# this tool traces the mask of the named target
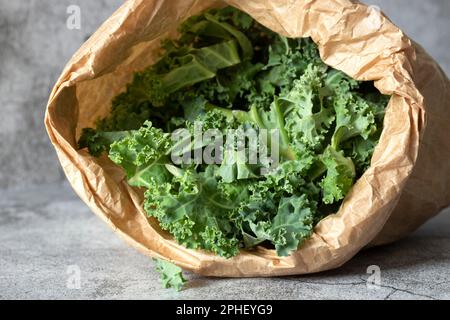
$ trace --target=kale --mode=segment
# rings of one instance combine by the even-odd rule
[[[270,31],[239,10],[228,7],[221,9],[214,9],[190,18],[181,25],[178,39],[162,41],[163,54],[155,64],[136,74],[126,90],[113,100],[110,114],[97,122],[97,127],[84,129],[78,145],[96,156],[106,151],[112,161],[123,168],[131,186],[145,188],[144,208],[148,215],[157,218],[162,229],[171,233],[175,240],[188,248],[206,250],[227,258],[237,255],[241,247],[249,249],[259,244],[274,246],[279,256],[287,256],[311,236],[315,224],[338,207],[355,182],[367,168],[381,132],[384,113],[389,97],[383,96],[369,83],[358,82],[345,74],[326,65],[321,59],[316,45],[310,38],[290,39]],[[252,147],[248,141],[230,143],[231,148],[214,150],[214,154],[222,152],[219,163],[175,163],[171,155],[184,142],[181,154],[202,154],[208,150],[210,144],[183,139],[174,142],[172,135],[182,128],[195,136],[195,124],[199,121],[205,129],[217,129],[223,142],[231,142],[226,130],[276,130],[280,135],[269,142],[257,142],[259,148],[279,152],[279,165],[274,167],[272,157],[252,163],[240,161],[241,149],[248,153]],[[178,276],[169,276],[167,284],[174,279],[177,287],[183,283]],[[159,269],[168,269],[161,263]]]

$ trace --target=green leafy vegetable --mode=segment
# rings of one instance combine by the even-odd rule
[[[323,202],[326,204],[334,203],[344,198],[344,197],[350,189],[353,184],[355,176],[355,168],[353,162],[350,158],[346,158],[343,153],[335,150],[331,147],[328,147],[322,156],[321,162],[322,161],[326,168],[326,174],[320,184],[323,190]]]
[[[173,288],[179,292],[183,287],[187,281],[183,277],[181,268],[171,263],[161,259],[153,259],[156,265],[156,270],[160,273],[161,277],[161,281],[164,288]]]
[[[235,256],[242,247],[248,250],[257,245],[274,247],[278,255],[287,256],[311,236],[314,226],[329,213],[335,212],[355,182],[367,169],[381,133],[384,111],[389,98],[378,93],[372,83],[359,82],[323,63],[314,42],[309,39],[290,39],[270,31],[239,10],[228,7],[214,9],[188,19],[179,27],[179,38],[162,41],[162,57],[153,65],[135,74],[132,82],[112,102],[111,114],[96,122],[96,128],[85,128],[79,141],[79,148],[86,148],[94,157],[106,152],[112,161],[123,168],[130,186],[145,188],[144,208],[148,215],[157,219],[162,229],[167,230],[177,242],[189,248],[206,250],[227,258]],[[183,283],[178,270],[164,262],[158,262],[159,268],[166,271],[165,284],[177,287]],[[199,124],[203,133],[214,129],[209,141],[195,140]],[[255,139],[247,132],[266,133],[267,140]],[[257,161],[251,162],[246,158],[257,148]],[[207,153],[214,162],[199,161]],[[175,161],[174,155],[189,160],[182,163]],[[188,134],[174,140],[173,135],[184,132]],[[237,136],[229,135],[231,129],[237,130]],[[222,145],[216,148],[216,141],[222,141],[226,148]]]

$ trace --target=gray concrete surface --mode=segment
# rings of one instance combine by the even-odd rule
[[[0,119],[0,188],[18,188],[32,184],[51,182],[59,182],[64,179],[52,148],[48,142],[43,124],[43,118],[46,101],[51,88],[68,59],[91,33],[121,4],[122,0],[103,0],[99,1],[81,0],[22,0],[18,1],[0,0],[0,104],[2,112]],[[448,52],[450,48],[450,0],[366,0],[365,3],[377,5],[397,24],[421,44],[439,61],[446,72],[450,75],[450,56]],[[79,5],[81,12],[81,30],[69,30],[66,26],[68,15],[66,11],[69,5]]]
[[[262,279],[230,279],[208,278],[186,273],[189,285],[180,292],[162,288],[157,274],[153,269],[153,262],[128,246],[117,236],[78,199],[69,188],[52,185],[25,190],[20,193],[10,191],[0,194],[0,299],[200,299],[450,299],[450,209],[444,212],[409,238],[395,244],[362,252],[340,269],[315,275]],[[372,265],[380,266],[381,283],[378,288],[369,289],[367,285],[367,268]],[[73,279],[79,267],[80,289],[75,289]]]
[[[83,0],[22,0],[16,1],[0,0],[0,109],[2,113],[0,120],[0,188],[18,188],[32,184],[63,181],[63,175],[45,131],[43,122],[45,106],[50,92],[65,64],[78,48],[123,1],[119,0],[103,0],[99,1]],[[81,10],[81,29],[70,30],[65,26],[68,16],[66,12],[68,5],[78,5]]]

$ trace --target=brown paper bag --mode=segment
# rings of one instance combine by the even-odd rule
[[[350,0],[245,0],[214,1],[210,0],[130,0],[108,19],[100,28],[76,53],[63,71],[50,96],[45,121],[48,132],[68,179],[79,196],[125,240],[148,256],[165,258],[184,268],[204,275],[236,277],[251,276],[272,276],[311,273],[335,268],[343,264],[364,247],[392,242],[411,232],[450,203],[450,90],[449,81],[437,64],[417,45],[413,43],[394,25],[376,10]],[[227,260],[207,252],[187,249],[174,242],[168,234],[160,229],[156,221],[147,218],[142,208],[142,192],[128,186],[123,172],[105,157],[98,159],[76,149],[76,141],[82,128],[93,125],[95,119],[108,113],[111,99],[120,92],[131,79],[133,72],[142,69],[155,61],[160,39],[174,35],[177,25],[186,18],[207,8],[228,4],[238,7],[272,30],[289,37],[311,37],[319,46],[322,58],[328,65],[341,70],[359,80],[372,80],[382,93],[392,95],[385,118],[383,134],[373,156],[371,166],[353,187],[337,213],[326,218],[317,225],[313,236],[289,257],[278,257],[275,251],[260,247]]]

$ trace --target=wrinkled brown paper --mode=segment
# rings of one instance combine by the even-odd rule
[[[100,28],[76,53],[63,71],[50,96],[45,121],[48,132],[68,179],[77,193],[97,215],[102,218],[131,245],[149,256],[166,258],[184,268],[204,275],[236,277],[253,276],[272,276],[309,273],[335,268],[346,262],[364,247],[392,242],[411,232],[450,203],[450,87],[448,79],[432,59],[377,10],[348,0],[231,0],[222,2],[209,0],[130,0],[108,19]],[[169,234],[161,230],[153,219],[147,219],[142,207],[142,191],[128,186],[122,171],[105,157],[97,159],[76,148],[76,140],[82,127],[93,126],[95,119],[108,113],[111,99],[123,89],[134,73],[155,62],[160,39],[174,34],[178,24],[188,17],[210,7],[231,4],[248,13],[261,23],[278,33],[291,37],[311,37],[319,46],[323,60],[332,67],[342,70],[358,80],[374,80],[377,87],[382,93],[392,95],[385,118],[384,130],[373,157],[371,166],[349,193],[338,213],[327,217],[318,224],[312,237],[289,257],[278,257],[275,251],[260,247],[227,260],[206,252],[187,249],[173,241]]]

